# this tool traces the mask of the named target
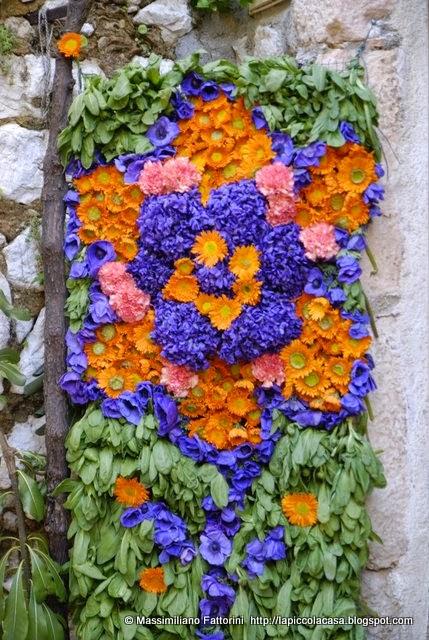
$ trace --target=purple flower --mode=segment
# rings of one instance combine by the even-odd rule
[[[114,162],[117,169],[124,173],[124,181],[128,184],[137,182],[141,171],[142,171],[146,162],[151,161],[167,159],[174,156],[176,152],[175,147],[167,145],[163,147],[155,148],[149,152],[144,154],[124,154],[117,157]]]
[[[327,294],[326,294],[331,304],[335,305],[346,301],[347,297],[343,289],[339,287],[328,288]]]
[[[349,233],[344,229],[337,227],[336,227],[334,231],[335,237],[336,242],[340,245],[341,248],[346,248],[347,245],[350,237]]]
[[[172,428],[176,427],[178,420],[178,411],[176,403],[171,397],[163,393],[155,392],[154,395],[154,411],[159,424],[158,433],[160,436],[164,436],[168,434]]]
[[[355,415],[361,413],[364,409],[364,405],[361,398],[351,393],[348,393],[341,397],[341,405],[346,412],[351,415]]]
[[[257,130],[263,129],[267,130],[269,129],[267,121],[265,117],[262,107],[257,106],[259,107],[254,107],[252,110],[252,121]]]
[[[73,403],[81,405],[86,404],[99,398],[100,393],[96,384],[93,380],[86,382],[82,381],[80,375],[75,372],[66,372],[60,379],[59,384],[62,389],[68,393]]]
[[[94,278],[97,275],[100,268],[105,263],[113,261],[116,259],[116,253],[111,243],[107,241],[97,241],[89,245],[86,252],[86,261],[88,265],[89,275]]]
[[[81,279],[85,278],[89,275],[89,271],[87,262],[85,259],[82,261],[74,261],[71,266],[69,273],[69,277],[73,279]]]
[[[371,374],[370,368],[366,362],[361,360],[356,360],[353,365],[351,372],[351,381],[349,385],[349,391],[355,395],[361,398],[377,388],[374,380]]]
[[[94,329],[103,324],[110,324],[115,322],[117,318],[109,303],[108,299],[104,294],[96,292],[97,293],[90,293],[90,303],[87,316],[85,320],[85,326],[89,328]]]
[[[179,134],[180,130],[177,123],[173,122],[166,116],[161,116],[147,131],[146,136],[155,147],[163,147],[170,144]]]
[[[375,171],[378,178],[384,177],[385,173],[383,166],[380,163],[376,163],[375,167]]]
[[[359,279],[362,272],[361,268],[358,261],[353,257],[348,255],[344,255],[337,258],[336,263],[339,269],[338,276],[338,281],[344,283],[351,284]]]
[[[206,624],[209,620],[214,619],[218,617],[222,617],[228,614],[230,608],[225,598],[207,599],[205,598],[200,601],[200,608],[202,620],[203,624]],[[210,636],[208,637],[212,638],[215,636]]]
[[[355,234],[351,235],[346,247],[348,251],[358,251],[360,252],[364,250],[366,246],[365,235],[358,233]]]
[[[292,164],[294,153],[294,148],[292,138],[287,134],[278,132],[274,132],[270,134],[272,142],[272,149],[276,154],[278,160],[287,165]]]
[[[205,82],[203,77],[194,71],[191,71],[182,81],[181,87],[184,93],[193,96],[200,96],[201,88],[204,82]]]
[[[211,325],[210,321],[199,313],[192,303],[179,303],[172,301],[161,301],[156,305],[155,329],[152,334],[153,338],[162,348],[162,355],[175,364],[186,365],[195,370],[206,368],[208,364],[208,358],[216,353],[219,342],[219,332]]]
[[[145,408],[138,395],[127,391],[121,394],[118,399],[118,407],[121,413],[121,416],[125,418],[129,422],[135,425],[139,424],[144,414]]]
[[[325,296],[327,288],[324,281],[322,272],[318,268],[314,268],[309,271],[308,276],[307,282],[304,288],[304,291],[309,294],[317,296]]]
[[[182,565],[183,566],[184,566],[190,563],[196,555],[196,551],[192,543],[184,543],[186,544],[182,545],[182,550],[180,554],[180,561]]]
[[[220,93],[220,89],[219,85],[215,82],[210,80],[204,82],[201,86],[200,90],[200,94],[204,102],[206,102],[214,100],[219,97]]]
[[[195,109],[194,105],[190,102],[184,98],[180,92],[175,92],[172,96],[170,101],[176,112],[176,116],[180,119],[188,119],[192,117],[194,113]]]
[[[205,633],[198,630],[195,631],[196,635],[199,640],[225,640],[225,637],[222,631],[218,631],[211,633]]]
[[[237,88],[235,84],[231,82],[221,82],[220,86],[222,90],[230,101],[234,100],[237,90]]]
[[[77,254],[79,250],[80,246],[80,240],[77,234],[73,233],[68,233],[65,238],[64,247],[64,252],[68,260],[71,261]]]
[[[104,416],[111,418],[118,419],[122,417],[122,413],[119,407],[119,402],[117,398],[105,398],[101,404],[101,409]]]
[[[360,143],[360,138],[356,133],[353,126],[349,122],[345,121],[341,121],[339,127],[341,133],[346,141],[356,143]]]
[[[136,526],[142,522],[147,519],[140,507],[136,508],[131,507],[124,510],[124,511],[121,515],[120,519],[121,525],[127,528],[131,528]]]
[[[371,183],[367,188],[363,194],[362,199],[367,204],[377,204],[380,200],[384,200],[384,189],[382,185],[375,183]]]
[[[185,435],[181,435],[178,440],[177,444],[182,454],[188,457],[197,462],[201,462],[205,460],[207,454],[210,448],[210,446],[206,441],[202,440],[197,436],[189,437]]]
[[[235,278],[229,269],[228,262],[229,261],[225,260],[210,268],[203,265],[197,265],[196,274],[198,281],[203,292],[210,294],[214,294],[218,295],[229,292],[234,282]]]
[[[273,290],[285,294],[291,299],[299,296],[302,292],[307,279],[309,264],[305,256],[305,249],[299,240],[300,228],[295,224],[288,224],[274,227],[266,234],[260,243],[262,264],[261,270],[265,283]]]
[[[326,152],[326,143],[319,141],[317,141],[312,143],[305,147],[297,149],[296,152],[294,162],[294,166],[298,168],[305,168],[311,166],[318,166],[321,158]]]
[[[221,566],[229,556],[232,550],[232,543],[219,529],[211,529],[202,534],[200,540],[200,551],[201,555],[210,565]]]
[[[230,586],[222,582],[218,581],[217,577],[209,574],[202,575],[201,585],[203,590],[212,598],[220,597],[224,598],[230,602],[231,605],[235,599],[235,593],[234,589]]]
[[[172,262],[168,260],[162,259],[146,249],[142,246],[133,261],[127,263],[127,271],[132,274],[138,286],[144,291],[148,293],[152,296],[156,296],[162,289],[165,285],[173,272]]]
[[[266,560],[276,561],[284,559],[286,556],[286,547],[283,540],[284,536],[284,529],[281,525],[271,530],[268,534],[265,540],[264,545],[264,553]]]

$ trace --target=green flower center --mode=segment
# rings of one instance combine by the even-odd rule
[[[113,376],[109,381],[109,387],[113,390],[121,390],[124,386],[124,378],[120,376]]]
[[[297,352],[299,353],[292,353],[289,360],[292,367],[296,369],[300,369],[304,368],[306,364],[306,360],[305,356],[301,353]]]
[[[318,323],[319,327],[324,330],[330,329],[333,325],[333,321],[332,320],[329,316],[325,316],[325,317],[321,319]]]
[[[340,364],[335,364],[332,368],[332,372],[340,376],[344,375],[345,371],[344,367]]]
[[[98,356],[101,355],[105,352],[106,348],[104,344],[100,342],[97,342],[93,344],[92,349],[93,353]]]
[[[351,179],[354,184],[359,184],[363,182],[365,178],[365,171],[359,168],[353,168],[351,172]]]
[[[309,507],[307,504],[303,503],[300,503],[296,505],[296,511],[299,515],[304,516],[308,515],[309,511]]]
[[[88,216],[91,221],[97,221],[99,220],[101,216],[101,212],[99,208],[95,206],[91,207],[90,207],[88,211]]]
[[[230,163],[224,168],[222,172],[224,177],[228,179],[233,177],[236,175],[237,171],[238,168],[236,164],[232,163]]]
[[[212,140],[218,141],[222,139],[224,135],[222,130],[216,130],[212,132],[211,136]]]
[[[107,340],[111,340],[116,334],[116,330],[114,326],[115,325],[106,325],[102,328],[101,332],[102,336]]]
[[[331,205],[333,210],[334,208],[334,211],[337,211],[341,210],[344,204],[345,199],[343,195],[339,194],[334,194],[331,198]]]
[[[315,387],[320,382],[320,378],[316,372],[312,372],[304,378],[304,381],[307,386],[311,387]]]

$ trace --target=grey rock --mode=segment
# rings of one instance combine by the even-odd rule
[[[4,21],[4,25],[18,37],[28,41],[32,39],[35,34],[35,30],[25,18],[17,17],[9,17]]]
[[[31,117],[40,118],[42,114],[39,104],[46,88],[47,93],[51,87],[55,61],[51,60],[45,88],[45,69],[42,58],[31,54],[23,56],[10,55],[8,64],[4,69],[0,68],[0,118]],[[23,21],[28,24],[26,20]]]
[[[32,235],[31,228],[27,227],[8,245],[2,250],[7,264],[7,276],[10,283],[18,287],[36,290],[42,290],[41,286],[37,281],[39,273],[40,261],[39,245]]]
[[[19,368],[21,372],[26,378],[26,384],[30,383],[36,376],[32,375],[41,368],[44,362],[44,337],[45,315],[45,309],[42,309],[32,329],[27,338],[23,349],[20,355]],[[16,385],[12,385],[11,390],[15,393],[19,394],[23,393],[24,388]]]
[[[3,311],[0,310],[0,349],[6,347],[9,341],[10,337],[10,321]],[[11,302],[11,292],[9,284],[7,280],[0,270],[0,291],[2,291],[8,301]]]
[[[137,24],[144,24],[150,26],[156,26],[160,28],[161,34],[166,44],[174,45],[180,37],[190,32],[192,28],[192,20],[186,0],[156,0],[145,7],[138,12],[132,20]]]
[[[30,451],[34,453],[46,454],[45,440],[43,436],[36,435],[36,431],[45,423],[45,417],[37,418],[34,416],[29,416],[25,422],[16,422],[7,437],[9,445],[13,448],[20,451]],[[5,464],[2,458],[0,464],[0,490],[9,489],[10,483]]]

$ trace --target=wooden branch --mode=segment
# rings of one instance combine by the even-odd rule
[[[66,324],[64,314],[66,295],[63,245],[64,235],[64,206],[63,199],[66,189],[66,185],[62,166],[57,151],[57,137],[66,124],[68,110],[71,103],[73,86],[72,69],[72,61],[60,55],[56,61],[49,121],[50,125],[48,145],[43,167],[44,172],[42,238],[46,308],[45,339],[45,371],[44,390],[46,422],[47,476],[48,493],[45,525],[52,557],[61,564],[68,560],[68,548],[67,539],[68,517],[63,505],[63,497],[52,497],[51,493],[55,488],[68,474],[65,452],[65,440],[68,429],[66,398],[58,386],[58,382],[65,369],[65,338]],[[92,0],[69,0],[65,31],[79,32],[84,23]]]
[[[27,538],[25,522],[25,517],[20,497],[16,468],[14,453],[8,442],[0,424],[0,447],[11,484],[13,498],[14,500],[15,514],[17,518],[17,526],[21,557],[23,564],[24,590],[26,600],[28,605],[30,596],[31,580],[31,569],[30,558],[27,543]]]

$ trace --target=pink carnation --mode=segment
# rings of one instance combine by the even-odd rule
[[[294,220],[296,213],[296,207],[294,199],[290,195],[281,193],[273,195],[267,197],[269,206],[266,217],[267,221],[273,226],[282,224],[286,224]]]
[[[173,364],[166,361],[161,371],[160,383],[165,385],[168,391],[177,397],[186,397],[189,390],[197,385],[199,376],[186,366]]]
[[[140,173],[138,183],[141,189],[145,195],[156,195],[167,194],[173,192],[184,192],[199,184],[201,180],[201,175],[189,159],[184,157],[169,159],[163,163],[159,161],[155,162],[150,161],[146,162],[143,169]]]
[[[255,177],[257,186],[260,192],[267,196],[281,193],[293,197],[294,179],[293,170],[280,162],[274,162],[273,164],[265,166],[258,171]]]
[[[141,190],[145,195],[159,195],[165,193],[165,186],[163,169],[161,161],[152,162],[154,161],[149,161],[145,163],[143,170],[140,173],[138,183]]]
[[[149,294],[143,292],[138,289],[133,282],[132,285],[125,284],[114,294],[109,299],[110,304],[121,320],[130,323],[135,323],[143,319],[146,315],[149,309],[150,303],[150,298]]]
[[[302,229],[300,233],[300,239],[304,246],[306,251],[305,255],[309,259],[313,261],[320,259],[328,260],[334,257],[340,249],[335,239],[335,229],[333,225],[321,222]]]
[[[262,382],[262,386],[267,388],[272,386],[274,384],[281,385],[285,380],[283,365],[279,355],[275,354],[265,354],[252,361],[252,373],[258,381]]]
[[[98,275],[102,291],[106,295],[110,295],[116,292],[126,278],[132,278],[128,273],[127,275],[125,264],[118,262],[107,262],[99,270]]]
[[[198,186],[201,180],[201,175],[189,159],[185,157],[168,159],[163,166],[165,183],[168,192],[185,192],[196,186]]]

